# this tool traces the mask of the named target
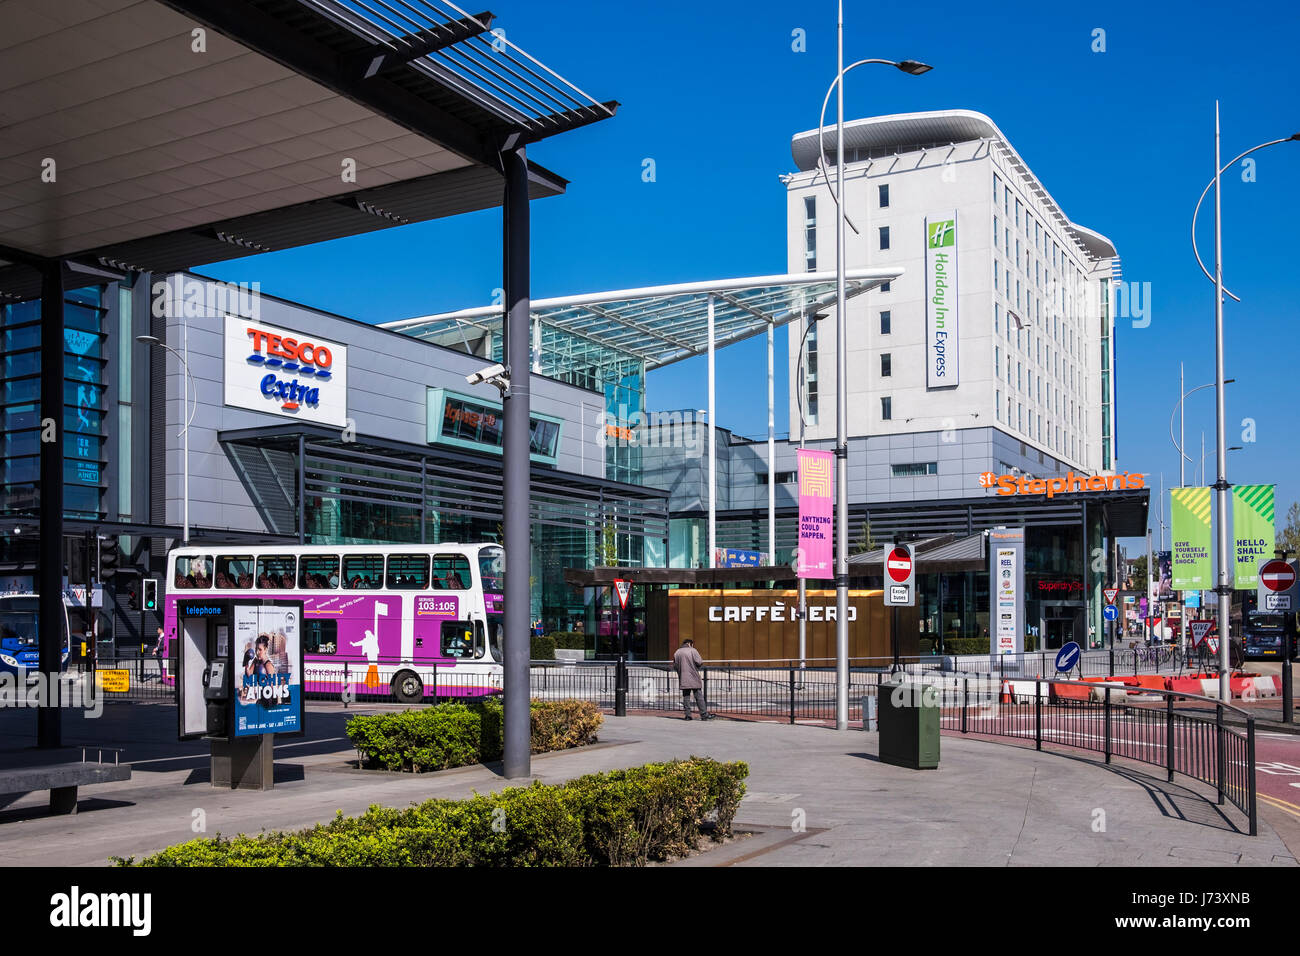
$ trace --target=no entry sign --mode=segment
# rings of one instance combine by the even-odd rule
[[[1260,610],[1270,612],[1291,612],[1300,607],[1300,589],[1297,585],[1297,566],[1294,560],[1287,561],[1272,559],[1260,563],[1258,572],[1257,603]]]
[[[1274,592],[1284,592],[1294,587],[1297,579],[1295,570],[1286,562],[1279,560],[1272,560],[1262,565],[1259,571],[1260,583],[1267,589]]]
[[[884,566],[885,606],[915,606],[915,562],[913,550],[910,545],[899,543],[886,546]]]

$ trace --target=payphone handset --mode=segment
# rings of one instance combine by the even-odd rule
[[[204,695],[206,700],[228,700],[230,696],[230,690],[226,680],[226,661],[217,660],[210,662],[203,675]]]

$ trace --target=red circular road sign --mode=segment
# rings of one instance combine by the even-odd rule
[[[1276,592],[1283,592],[1292,588],[1296,582],[1296,573],[1286,561],[1274,560],[1263,565],[1259,572],[1259,580],[1268,590]]]
[[[900,548],[895,547],[889,554],[886,561],[886,568],[891,579],[896,583],[905,583],[912,574],[912,557],[908,552]]]

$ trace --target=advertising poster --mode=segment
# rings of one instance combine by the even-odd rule
[[[832,452],[800,449],[798,454],[799,508],[799,533],[797,574],[799,578],[829,579],[833,577],[832,543],[833,537],[833,517],[834,458]]]
[[[1168,601],[1174,599],[1172,584],[1172,551],[1161,551],[1156,553],[1157,579],[1156,578],[1157,587],[1155,597],[1157,601]]]
[[[1275,537],[1274,519],[1275,485],[1237,485],[1232,488],[1233,531],[1234,547],[1234,590],[1255,590],[1258,586],[1258,568],[1260,563],[1274,557]]]
[[[298,664],[301,658],[300,610],[296,607],[235,606],[234,610],[235,702],[235,736],[299,732],[302,728],[302,687]]]
[[[1000,655],[1021,653],[1023,649],[1024,619],[1024,529],[994,529],[989,531],[990,575],[990,588],[993,622],[990,632],[990,653]]]
[[[927,303],[926,308],[926,338],[927,388],[955,387],[959,384],[957,247],[956,210],[926,218],[925,269]]]
[[[1207,487],[1171,489],[1171,518],[1173,551],[1172,572],[1172,588],[1178,591],[1207,589],[1213,586],[1211,554],[1211,489]]]

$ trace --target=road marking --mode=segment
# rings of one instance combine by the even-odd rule
[[[1264,801],[1275,808],[1294,816],[1300,819],[1300,806],[1275,798],[1263,793],[1257,793],[1258,798]]]

